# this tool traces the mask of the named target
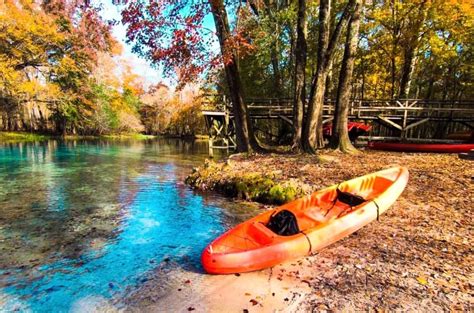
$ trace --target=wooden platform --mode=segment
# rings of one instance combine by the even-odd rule
[[[378,140],[392,139],[422,141],[436,140],[438,142],[449,142],[453,141],[445,138],[447,134],[462,130],[469,130],[474,131],[474,101],[440,101],[412,99],[402,100],[353,100],[350,107],[349,120],[371,123],[374,127],[367,139]],[[235,146],[233,138],[234,133],[233,118],[230,104],[223,95],[209,95],[204,97],[209,100],[204,102],[202,113],[206,119],[206,123],[210,139],[210,146],[217,148],[231,148]],[[293,111],[293,104],[291,99],[245,99],[252,120],[269,119],[279,119],[285,123],[292,125]],[[323,123],[330,123],[333,118],[335,104],[333,100],[327,99],[323,107]]]

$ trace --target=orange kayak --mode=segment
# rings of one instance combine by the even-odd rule
[[[284,261],[304,256],[323,248],[349,235],[379,217],[383,213],[393,204],[403,191],[407,183],[409,174],[407,169],[403,167],[396,167],[363,176],[329,187],[266,212],[238,225],[216,239],[204,249],[201,258],[202,264],[206,272],[214,274],[226,274],[259,270],[276,265]],[[269,220],[282,211],[290,211],[296,219],[299,233],[290,235],[279,235],[270,229]]]

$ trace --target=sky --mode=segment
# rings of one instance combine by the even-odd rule
[[[106,20],[115,20],[120,22],[113,26],[112,32],[114,36],[123,46],[123,58],[127,60],[131,65],[134,73],[144,78],[145,86],[146,88],[161,82],[169,86],[175,86],[176,82],[173,78],[165,77],[163,74],[161,69],[152,67],[148,61],[140,57],[132,52],[133,44],[126,44],[126,27],[121,22],[121,13],[120,13],[122,6],[119,6],[112,4],[112,0],[96,0],[95,3],[103,5],[102,6],[101,16]],[[209,15],[204,19],[204,26],[209,29],[215,29],[212,17],[213,16]],[[215,46],[210,49],[218,49],[217,41]]]
[[[132,52],[132,45],[126,43],[126,27],[120,22],[113,26],[112,32],[114,36],[123,46],[123,58],[127,59],[132,67],[134,73],[144,78],[145,86],[147,87],[162,82],[168,85],[172,85],[174,84],[171,79],[164,77],[161,70],[152,67],[148,61],[140,57]],[[107,20],[114,20],[121,21],[120,7],[112,4],[111,0],[96,1],[102,4],[103,8],[101,12],[102,17]]]

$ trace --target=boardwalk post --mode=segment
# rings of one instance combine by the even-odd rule
[[[401,136],[401,140],[405,140],[407,137],[407,132],[406,125],[407,127],[408,109],[408,105],[409,103],[407,99],[404,104],[405,109],[403,113],[403,119],[402,128],[400,136]]]
[[[211,136],[209,136],[208,144],[209,148],[209,157],[213,158],[213,137]]]
[[[227,105],[225,96],[221,96],[211,95],[218,99],[218,103],[213,105],[212,109],[206,109],[202,111],[202,113],[205,119],[207,132],[209,137],[208,141],[209,147],[209,156],[213,157],[214,153],[213,152],[214,149],[224,149],[228,150],[237,146],[234,139],[235,133],[233,125],[233,118]],[[209,104],[212,101],[204,101],[203,103]]]

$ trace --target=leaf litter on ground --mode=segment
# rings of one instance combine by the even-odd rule
[[[200,178],[200,189],[209,190],[217,176],[221,182],[246,173],[273,174],[272,178],[278,182],[292,181],[300,186],[304,194],[356,177],[396,165],[406,166],[410,172],[409,182],[404,192],[393,206],[381,217],[380,222],[373,222],[350,236],[305,259],[305,263],[297,266],[308,267],[311,273],[310,277],[300,277],[300,283],[309,285],[313,291],[298,308],[317,310],[321,309],[340,310],[402,310],[427,311],[470,310],[474,299],[472,272],[474,267],[473,234],[474,172],[472,163],[449,154],[426,154],[367,151],[358,155],[347,155],[332,151],[325,151],[319,156],[303,154],[297,155],[285,155],[271,154],[246,156],[237,155],[216,166],[217,172]],[[294,278],[299,278],[298,270],[284,274]],[[280,281],[285,276],[277,276]]]

